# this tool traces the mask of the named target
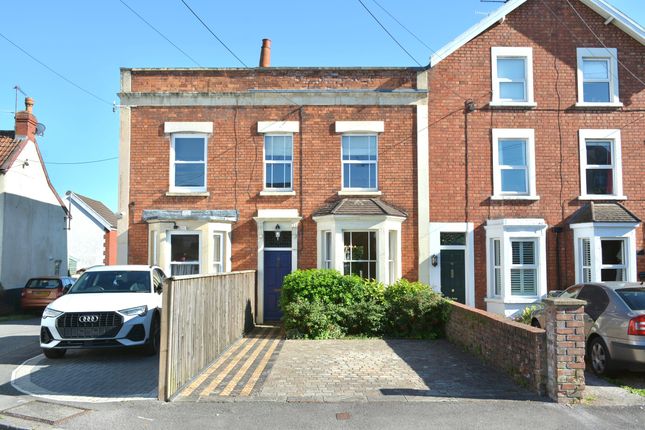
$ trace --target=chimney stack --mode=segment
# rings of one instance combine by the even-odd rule
[[[38,123],[37,118],[32,114],[33,110],[34,100],[28,96],[25,100],[25,110],[16,113],[15,120],[15,134],[16,138],[26,137],[30,140],[35,141],[36,131],[36,127]]]
[[[270,67],[271,45],[271,40],[269,39],[263,39],[262,41],[262,45],[259,66],[262,67]]]

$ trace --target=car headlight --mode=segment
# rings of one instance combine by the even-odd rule
[[[144,306],[139,306],[131,308],[120,310],[118,312],[126,316],[132,316],[136,315],[141,316],[145,316],[148,310],[147,305],[142,305]]]
[[[43,313],[42,317],[43,319],[50,318],[55,318],[63,314],[63,312],[58,311],[48,307],[46,307]]]

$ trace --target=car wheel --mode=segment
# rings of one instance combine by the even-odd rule
[[[536,319],[532,319],[531,324],[532,327],[541,328],[541,326],[538,320]]]
[[[53,349],[49,348],[47,349],[43,348],[43,353],[47,358],[54,359],[59,359],[64,357],[66,353],[66,349]]]
[[[159,352],[160,338],[161,333],[159,319],[158,315],[154,315],[151,323],[149,339],[144,348],[144,354],[151,356],[155,355]]]
[[[606,376],[612,373],[612,361],[608,350],[603,340],[599,336],[592,339],[589,345],[589,357],[591,369],[597,376]]]

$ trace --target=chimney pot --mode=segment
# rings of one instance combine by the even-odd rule
[[[34,100],[30,97],[26,97],[25,99],[25,103],[26,111],[30,113],[30,115],[33,111]]]
[[[262,67],[270,67],[271,45],[271,40],[269,39],[263,39],[262,41],[262,45],[259,66]]]

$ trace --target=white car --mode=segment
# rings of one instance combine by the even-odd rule
[[[41,320],[40,343],[44,355],[50,358],[62,358],[69,349],[141,346],[149,356],[158,353],[160,336],[160,313],[162,302],[162,288],[165,274],[159,267],[139,265],[96,266],[83,273],[75,284],[62,296],[47,306],[44,311]]]

